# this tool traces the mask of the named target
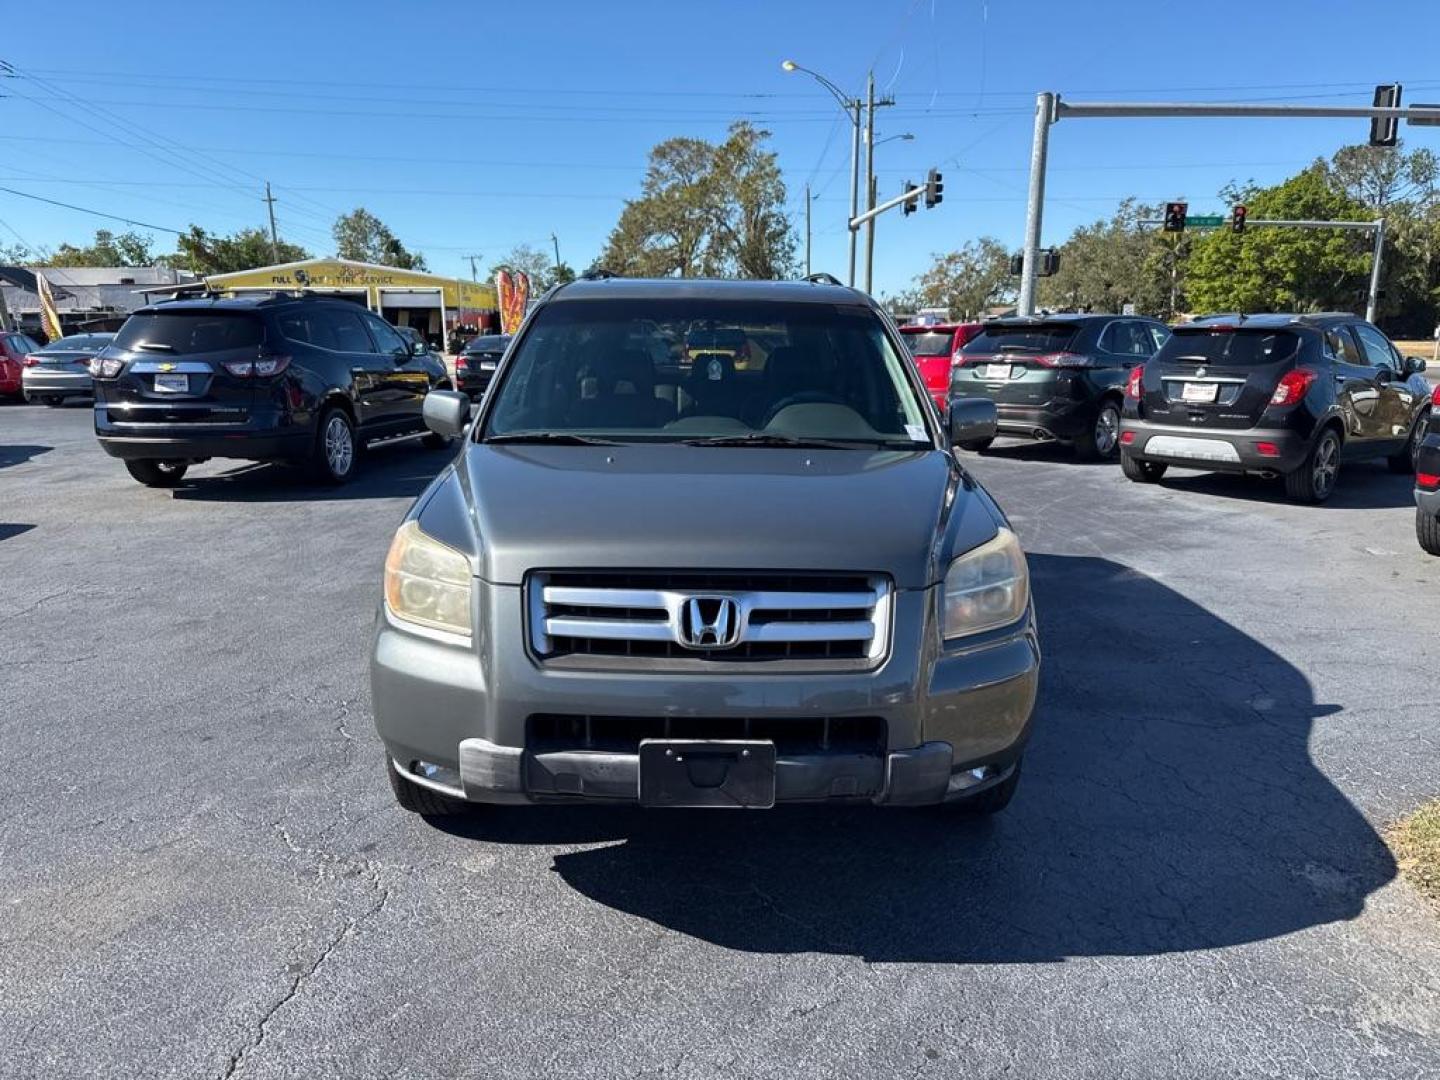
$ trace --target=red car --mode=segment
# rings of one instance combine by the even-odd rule
[[[946,409],[951,379],[951,367],[954,357],[958,355],[965,344],[978,335],[982,327],[980,323],[971,323],[905,326],[900,329],[911,352],[927,389],[942,412]]]
[[[26,357],[40,347],[24,333],[0,331],[0,396],[11,397],[18,397],[22,395],[22,375]]]

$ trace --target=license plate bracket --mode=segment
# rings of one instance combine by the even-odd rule
[[[1210,404],[1216,402],[1219,386],[1214,383],[1185,382],[1182,387],[1181,400],[1185,402]]]
[[[156,392],[167,393],[189,393],[189,375],[181,373],[156,373],[154,377],[154,388]]]
[[[1005,363],[985,363],[981,369],[981,378],[986,381],[1009,381],[1012,375],[1012,365]]]
[[[775,802],[776,751],[773,742],[762,740],[714,740],[646,739],[639,744],[639,801],[642,806],[670,808],[771,808]]]

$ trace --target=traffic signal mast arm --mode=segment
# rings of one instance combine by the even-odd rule
[[[908,201],[916,201],[924,196],[926,189],[922,186],[917,186],[852,218],[849,223],[849,230],[856,231],[868,221],[891,209],[900,206]]]

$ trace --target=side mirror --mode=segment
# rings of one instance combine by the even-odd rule
[[[998,412],[995,403],[989,399],[952,396],[948,400],[947,419],[950,440],[953,446],[993,439],[998,432]]]
[[[1427,362],[1424,358],[1413,356],[1407,356],[1404,361],[1406,374],[1415,374],[1424,372],[1427,368]]]
[[[422,410],[424,422],[431,431],[446,438],[456,437],[462,434],[470,419],[470,400],[465,394],[447,390],[432,390],[424,397]]]

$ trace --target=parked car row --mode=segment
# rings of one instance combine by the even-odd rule
[[[1417,536],[1424,550],[1440,555],[1440,388],[1431,390],[1422,358],[1403,356],[1379,329],[1349,313],[1285,314],[1208,316],[1172,327],[1140,316],[1056,315],[994,319],[981,324],[902,327],[925,382],[934,394],[942,370],[948,372],[948,396],[993,400],[998,411],[998,433],[1068,443],[1083,460],[1119,459],[1125,477],[1140,483],[1157,483],[1171,466],[1281,478],[1291,499],[1319,503],[1332,496],[1345,463],[1383,458],[1394,473],[1416,474]],[[991,442],[982,438],[963,447],[983,452]]]

